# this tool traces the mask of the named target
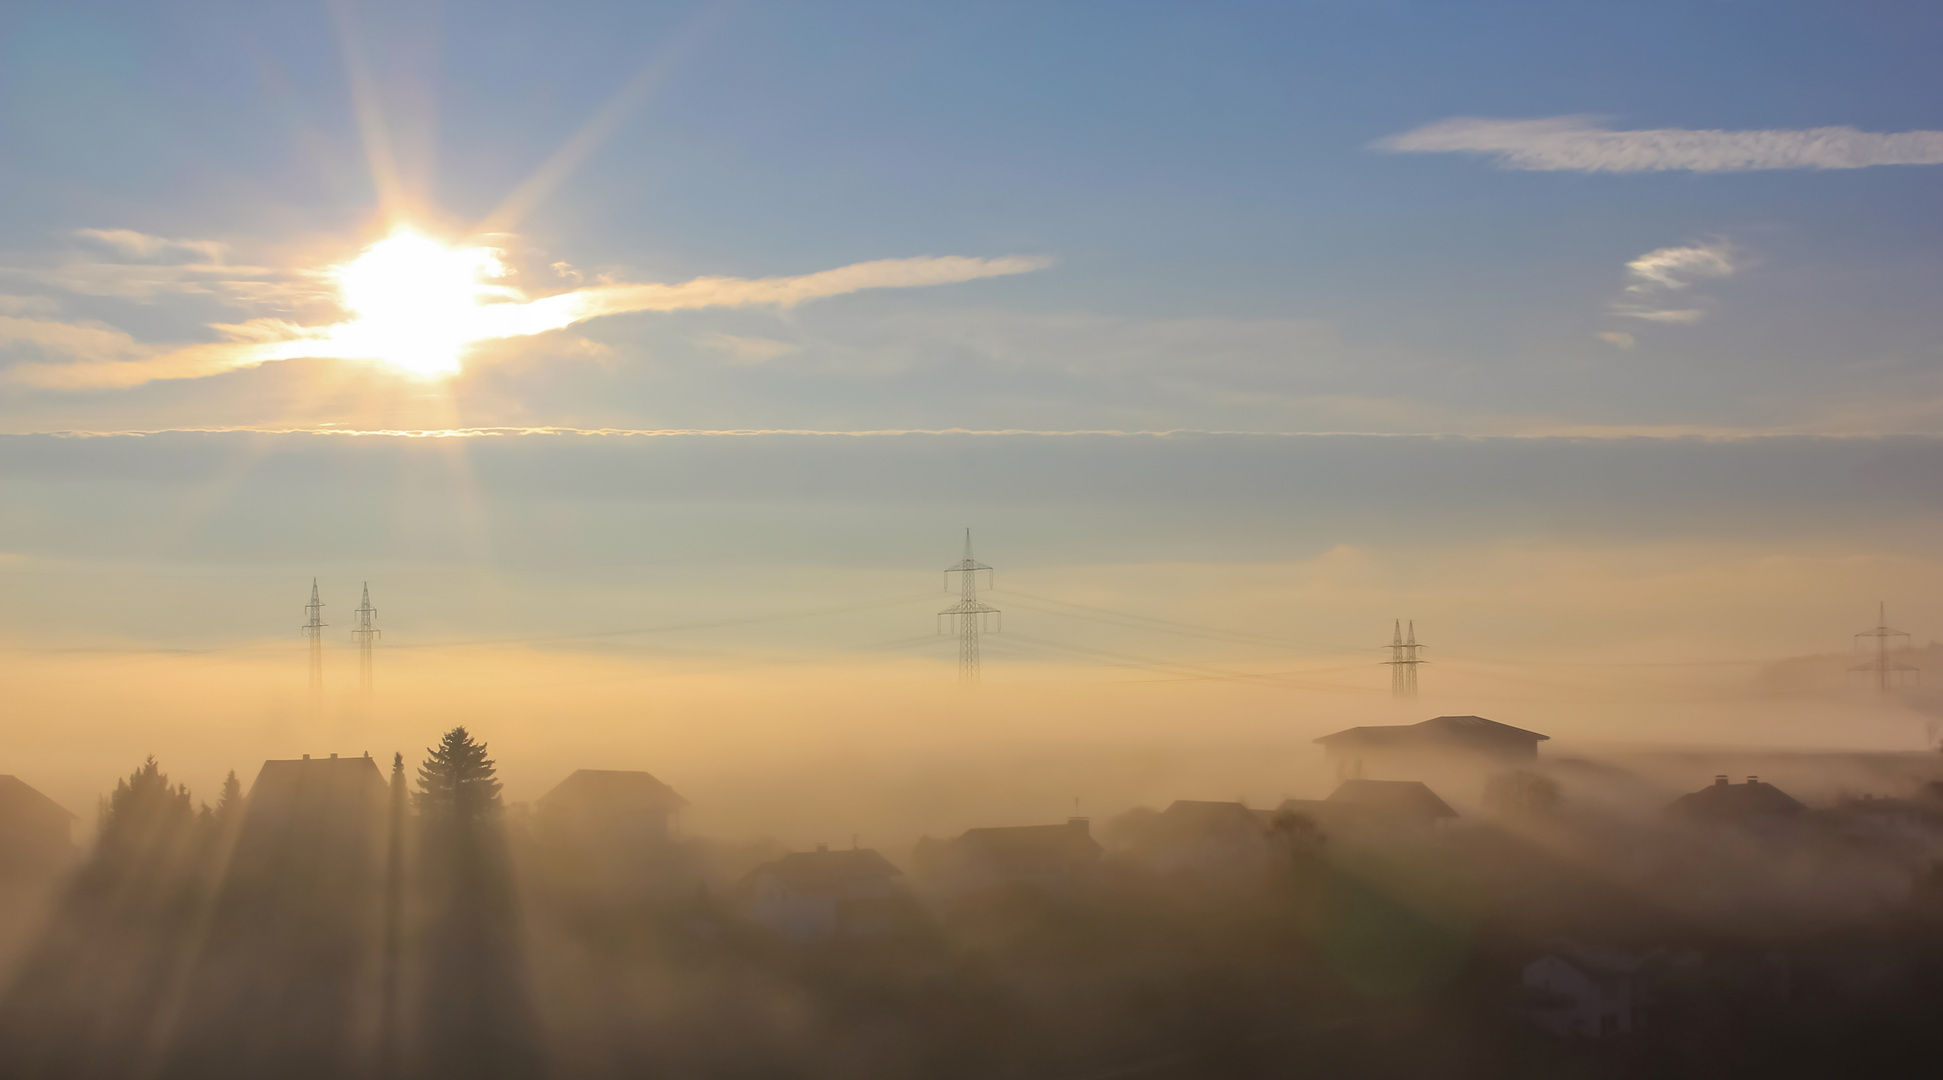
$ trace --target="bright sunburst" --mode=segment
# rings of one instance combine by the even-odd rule
[[[505,296],[510,290],[486,282],[508,273],[494,250],[480,247],[448,247],[415,231],[401,230],[371,246],[336,272],[344,304],[356,318],[333,329],[331,337],[345,355],[375,358],[427,378],[457,373],[465,345],[484,336],[481,301],[491,296]]]

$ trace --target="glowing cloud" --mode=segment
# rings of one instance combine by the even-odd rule
[[[1846,126],[1792,130],[1782,129],[1737,131],[1676,129],[1613,130],[1599,126],[1591,116],[1563,116],[1528,120],[1457,117],[1377,140],[1371,147],[1394,153],[1469,153],[1491,155],[1502,169],[1541,171],[1622,172],[1675,171],[1717,172],[1786,169],[1847,169],[1886,165],[1943,165],[1943,131],[1865,132]]]
[[[334,272],[342,305],[353,318],[335,325],[305,326],[271,318],[213,327],[228,340],[157,351],[143,358],[110,360],[78,355],[74,363],[26,363],[10,369],[13,380],[40,387],[72,389],[129,386],[156,380],[203,377],[280,360],[322,358],[382,361],[426,377],[457,372],[465,348],[479,342],[536,335],[604,316],[721,307],[784,307],[868,289],[922,287],[1034,271],[1050,264],[1038,257],[975,258],[952,256],[877,260],[794,277],[750,279],[709,276],[678,284],[602,284],[532,300],[511,286],[492,283],[508,274],[496,250],[483,247],[449,247],[405,229],[375,244]]]

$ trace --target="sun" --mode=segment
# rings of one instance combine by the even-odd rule
[[[479,247],[450,247],[410,229],[401,229],[370,247],[335,272],[344,304],[354,316],[350,322],[336,326],[330,336],[343,355],[380,360],[428,379],[458,373],[464,346],[487,335],[481,310],[484,299],[509,293],[509,289],[487,283],[508,273],[494,249]]]

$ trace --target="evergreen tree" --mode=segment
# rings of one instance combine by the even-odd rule
[[[241,812],[243,799],[240,783],[233,769],[228,772],[223,784],[218,803],[214,811],[214,820],[225,827],[234,826]]]
[[[486,757],[487,745],[473,739],[462,725],[444,734],[437,748],[427,748],[428,758],[419,768],[417,803],[423,814],[465,820],[479,819],[495,813],[499,808],[500,783],[494,779],[494,762]]]
[[[161,773],[152,754],[128,778],[118,781],[116,789],[103,806],[100,824],[100,835],[103,848],[116,849],[141,848],[166,841],[176,829],[193,819],[194,811],[187,785],[171,785],[166,774]]]

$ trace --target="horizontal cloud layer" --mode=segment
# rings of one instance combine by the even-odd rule
[[[1943,165],[1943,131],[1872,133],[1845,126],[1792,130],[1781,129],[1736,131],[1675,129],[1610,130],[1587,116],[1565,116],[1541,119],[1521,120],[1459,117],[1375,141],[1372,146],[1385,151],[1424,153],[1456,152],[1492,155],[1501,168],[1541,171],[1636,172],[1680,170],[1706,172],[1787,169],[1845,169],[1884,165]]]
[[[532,336],[604,316],[645,312],[670,312],[706,308],[789,307],[808,301],[870,289],[923,287],[1033,271],[1049,265],[1049,260],[1035,257],[979,258],[948,256],[877,260],[799,276],[753,279],[706,277],[679,284],[616,284],[593,286],[535,300],[483,305],[477,313],[476,341]],[[25,362],[10,369],[13,381],[40,388],[77,389],[124,387],[158,380],[200,378],[274,361],[307,358],[364,358],[370,354],[345,332],[346,326],[304,326],[278,319],[255,319],[244,323],[214,325],[229,340],[151,351],[137,358],[106,360],[97,355],[77,355],[72,363]]]

